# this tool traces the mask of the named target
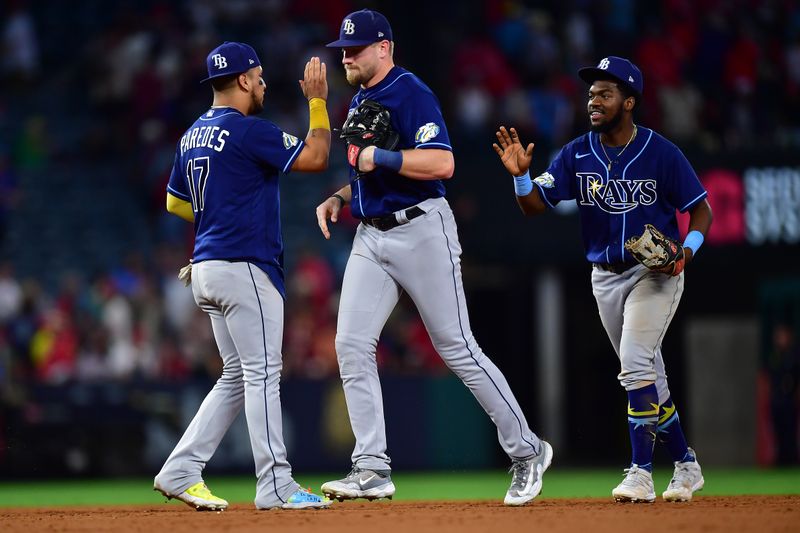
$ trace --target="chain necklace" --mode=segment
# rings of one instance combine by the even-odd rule
[[[617,155],[616,157],[620,157],[624,151],[625,151],[637,134],[638,128],[634,123],[634,128],[631,136],[628,141],[622,149]],[[600,141],[601,148],[608,162],[607,168],[610,173],[611,170],[612,161],[606,152],[605,147],[602,141]]]

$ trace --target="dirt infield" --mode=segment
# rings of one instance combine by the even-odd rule
[[[73,532],[82,531],[147,532],[272,531],[276,532],[351,533],[361,530],[386,533],[535,531],[548,532],[617,533],[639,531],[674,533],[680,531],[797,532],[800,522],[800,496],[697,497],[692,503],[670,504],[659,501],[653,504],[620,504],[598,499],[543,499],[523,508],[508,508],[497,502],[358,502],[338,503],[326,511],[256,511],[246,505],[235,505],[223,513],[199,513],[183,505],[169,504],[150,506],[48,508],[0,508],[0,531],[7,533],[45,531]]]

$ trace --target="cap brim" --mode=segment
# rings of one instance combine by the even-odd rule
[[[606,70],[604,70],[594,67],[585,67],[578,70],[578,74],[581,79],[585,82],[589,84],[593,83],[596,80],[602,78],[610,78],[614,79],[618,81],[623,81]]]
[[[637,95],[641,96],[638,90],[625,80],[622,79],[605,70],[594,67],[585,67],[578,70],[578,75],[582,80],[588,84],[593,84],[598,79],[613,79],[629,88]]]
[[[210,76],[200,81],[199,83],[202,84],[209,81],[213,79],[225,77],[229,76],[233,76],[241,74],[248,71],[243,71],[241,72],[233,72],[217,74],[212,76]],[[257,66],[259,65],[254,65]]]
[[[364,46],[372,44],[376,42],[380,42],[380,40],[359,40],[339,39],[341,40],[334,41],[327,44],[324,46],[331,48],[340,48],[353,47]]]

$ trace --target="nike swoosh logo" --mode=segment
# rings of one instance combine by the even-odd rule
[[[359,483],[362,487],[370,481],[376,477],[376,475],[374,474],[366,478],[361,478],[359,479]]]
[[[575,157],[576,159],[580,159],[590,155],[590,153],[581,154],[577,153],[576,152]]]

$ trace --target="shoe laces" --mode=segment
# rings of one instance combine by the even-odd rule
[[[522,487],[526,485],[527,481],[528,473],[530,466],[530,460],[512,460],[512,464],[508,471],[508,472],[513,474],[512,481],[512,487]]]
[[[670,486],[676,485],[685,486],[691,486],[694,481],[694,470],[693,466],[696,462],[676,462],[673,476],[670,482]]]
[[[205,483],[190,488],[187,492],[190,492],[192,495],[204,498],[214,497],[210,490]]]
[[[649,485],[649,481],[644,473],[648,471],[642,469],[637,465],[633,465],[630,467],[624,469],[624,478],[623,484],[634,485]]]
[[[361,472],[363,472],[363,469],[355,465],[353,465],[350,472],[348,474],[345,479],[354,479],[358,477]]]

